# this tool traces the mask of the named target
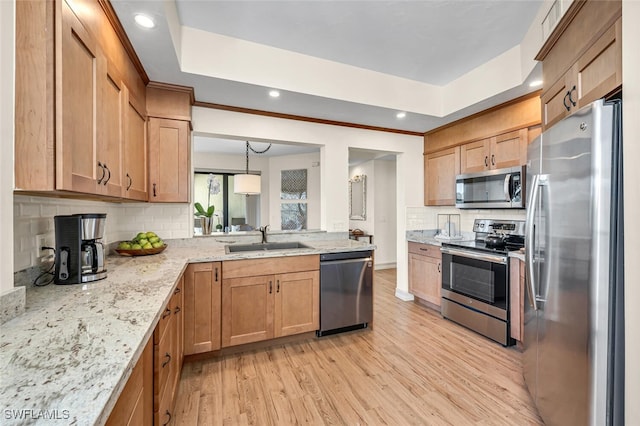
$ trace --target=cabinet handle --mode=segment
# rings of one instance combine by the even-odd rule
[[[178,305],[174,311],[174,314],[179,314],[177,313],[181,312],[181,309]]]
[[[163,313],[162,318],[163,319],[170,315],[171,315],[171,311],[170,308],[166,308],[165,312]]]
[[[158,196],[156,194],[156,183],[153,183],[153,195],[154,197]]]
[[[269,281],[269,294],[272,294],[272,281]]]
[[[438,272],[441,273],[441,265],[442,264],[438,263],[437,268]]]
[[[180,287],[176,287],[175,291],[174,289],[174,294],[178,294],[181,293],[181,289]]]
[[[495,156],[493,153],[491,156],[491,162],[492,166],[495,166]]]
[[[429,251],[429,249],[427,248],[420,247],[419,250],[424,251]]]
[[[484,163],[486,168],[487,166],[488,168],[488,156],[485,156]]]
[[[131,177],[127,172],[126,177],[127,177],[129,181],[128,185],[126,189],[127,191],[131,188],[132,184],[132,179]]]
[[[577,92],[577,89],[575,85],[574,85],[570,91],[568,91],[568,95],[571,105],[575,107],[577,103],[577,102],[573,100],[573,98],[572,94],[575,92]]]
[[[102,184],[106,186],[109,181],[111,177],[111,174],[110,170],[106,164],[103,164],[103,165],[106,170],[108,174],[107,178],[106,179]]]
[[[569,104],[567,104],[567,99],[570,95],[570,93],[568,90],[563,99],[563,104],[567,111],[570,111],[571,107],[571,105]]]
[[[163,426],[167,426],[171,421],[172,417],[171,413],[167,410],[166,409],[165,416],[168,416],[168,420],[164,423],[163,422]]]
[[[281,281],[277,280],[277,287],[276,292],[279,293],[280,289],[280,282]]]
[[[102,169],[102,174],[100,178],[97,181],[98,184],[101,184],[103,179],[104,179],[105,175],[105,169],[104,165],[100,162],[98,162],[98,166]]]
[[[215,280],[217,283],[218,279],[218,267],[216,267],[215,270]]]
[[[171,360],[171,356],[169,352],[165,353],[165,360],[162,364],[162,368],[163,368],[170,363]]]

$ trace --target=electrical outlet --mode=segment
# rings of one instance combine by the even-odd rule
[[[46,235],[44,234],[40,234],[36,236],[36,250],[35,248],[36,256],[37,258],[41,258],[48,255],[48,251],[41,248],[46,245]]]

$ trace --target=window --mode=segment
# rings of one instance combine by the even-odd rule
[[[214,226],[220,225],[217,230],[238,230],[240,229],[231,227],[245,225],[242,230],[249,230],[248,225],[252,228],[257,226],[257,209],[259,205],[259,196],[255,195],[249,196],[234,193],[234,175],[229,173],[223,173],[195,172],[194,179],[194,203],[199,202],[206,210],[208,205],[215,205],[214,222]],[[214,193],[209,193],[209,184],[211,178],[220,187],[219,191],[211,191]],[[199,219],[194,222],[195,229],[200,227]]]
[[[281,192],[280,196],[281,202],[281,230],[298,230],[307,229],[307,169],[298,169],[296,170],[281,170]]]

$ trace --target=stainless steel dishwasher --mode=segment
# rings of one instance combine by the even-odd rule
[[[357,251],[351,252],[324,254],[320,256],[320,328],[316,334],[320,336],[367,327],[373,316],[373,264],[372,251]]]

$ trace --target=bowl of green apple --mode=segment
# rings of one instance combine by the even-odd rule
[[[115,250],[118,254],[125,256],[140,256],[157,254],[165,250],[167,246],[159,236],[153,232],[139,232],[131,241],[121,241]]]

